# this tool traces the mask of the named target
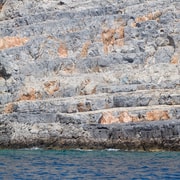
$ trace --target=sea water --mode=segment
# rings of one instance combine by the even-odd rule
[[[0,179],[10,180],[12,179],[23,180],[21,179],[30,180],[43,180],[50,179],[48,180],[71,179],[83,179],[88,180],[113,179],[124,180],[128,179],[136,180],[134,179],[143,180],[162,180],[166,179],[171,180],[180,180],[180,152],[125,152],[111,149],[107,150],[98,150],[94,151],[88,150],[65,150],[57,151],[53,150],[31,149],[25,149],[23,150],[0,150]]]

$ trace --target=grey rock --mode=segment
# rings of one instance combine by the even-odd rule
[[[0,148],[17,148],[38,146],[45,148],[116,148],[128,150],[153,150],[157,149],[164,150],[180,150],[179,142],[180,96],[180,47],[179,0],[159,0],[155,1],[149,0],[129,0],[125,1],[115,0],[110,1],[84,0],[80,2],[71,0],[63,1],[34,0],[30,1],[7,0],[0,2]]]

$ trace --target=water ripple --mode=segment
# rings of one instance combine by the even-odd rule
[[[135,180],[140,179],[144,180],[163,179],[180,179],[180,152],[158,152],[154,153],[136,152],[123,152],[115,150],[93,151],[72,150],[70,151],[47,151],[40,149],[30,150],[0,150],[0,179],[16,179],[20,180],[25,179],[29,180],[38,179],[76,179],[98,179],[130,179]]]

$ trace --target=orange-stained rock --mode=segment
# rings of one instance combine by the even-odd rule
[[[107,29],[109,30],[104,30],[102,33],[102,39],[103,43],[107,45],[114,44],[114,36],[115,30],[113,29]]]
[[[103,31],[101,37],[102,35],[102,41],[104,45],[104,50],[105,54],[108,54],[108,47],[109,45],[113,45],[115,40],[114,36],[115,30],[113,29],[107,29],[109,30],[105,30]]]
[[[78,103],[77,106],[78,112],[84,112],[85,110],[85,108],[84,103]]]
[[[91,94],[96,94],[96,90],[97,86],[96,86],[92,89]]]
[[[138,117],[134,116],[132,116],[132,121],[135,122],[140,122],[142,120]]]
[[[132,22],[131,25],[131,27],[135,28],[136,26],[136,22]]]
[[[113,116],[112,113],[113,112],[104,112],[100,120],[101,125],[102,124],[106,124],[119,123],[119,119]]]
[[[82,95],[95,94],[96,92],[96,85],[94,86],[95,85],[91,85],[91,78],[90,80],[89,78],[81,82],[80,89],[80,95]]]
[[[170,118],[168,112],[169,111],[152,110],[154,111],[147,112],[145,116],[145,120],[151,121],[160,120],[168,120]]]
[[[28,42],[28,38],[23,37],[25,38],[17,37],[3,37],[5,38],[0,38],[0,50],[14,47],[19,46],[21,46]]]
[[[124,44],[124,39],[118,39],[115,41],[115,45],[119,46],[123,46]]]
[[[91,110],[91,106],[90,103],[88,103],[86,104],[81,102],[77,104],[78,113],[79,112],[83,112],[90,111]]]
[[[134,27],[135,27],[137,22],[138,23],[144,22],[150,20],[154,20],[158,21],[160,16],[163,14],[159,11],[155,11],[157,12],[153,12],[143,16],[140,16],[135,19],[135,23],[132,23],[131,26]]]
[[[44,88],[47,93],[47,94],[52,95],[57,91],[59,90],[59,83],[56,81],[51,81],[44,83]]]
[[[109,46],[115,46],[113,45],[123,46],[124,44],[124,26],[120,26],[119,28],[113,29],[104,30],[101,35],[103,44],[104,46],[104,50],[105,54],[108,54],[109,50]],[[116,34],[116,38],[115,36]]]
[[[153,14],[152,20],[158,20],[159,18],[162,14],[162,12],[160,12],[159,10],[152,13],[152,16]]]
[[[129,115],[128,112],[121,112],[119,117],[119,121],[123,123],[132,122],[133,120],[132,116]]]
[[[88,51],[88,49],[91,43],[89,40],[88,42],[87,42],[83,45],[81,53],[81,57],[83,58],[87,57]]]
[[[179,62],[180,56],[176,55],[174,55],[171,60],[171,64],[178,64]]]
[[[124,38],[124,26],[122,26],[116,29],[116,33],[118,33],[119,37],[117,38],[121,39]]]
[[[5,106],[4,111],[4,113],[12,113],[14,110],[14,104],[13,103],[9,103]]]
[[[64,58],[68,57],[68,50],[65,44],[63,43],[61,43],[58,49],[58,53],[60,57]]]
[[[29,100],[36,100],[37,99],[36,95],[36,91],[33,89],[32,89],[27,93],[22,94],[18,100],[18,101]]]
[[[146,15],[141,17],[137,17],[135,20],[136,23],[143,22],[149,20],[156,20],[160,17],[162,13],[159,11],[155,11],[157,12],[150,13]]]
[[[137,17],[135,20],[136,23],[144,22],[148,20],[149,20],[149,18],[145,16],[140,16],[142,17]]]

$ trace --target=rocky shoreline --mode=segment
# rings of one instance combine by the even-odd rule
[[[0,148],[27,148],[38,147],[48,149],[102,149],[111,148],[125,150],[155,151],[160,150],[180,151],[180,7],[180,2],[176,0],[131,0],[123,1],[119,0],[87,1],[66,0],[62,1],[35,0],[29,1],[8,0],[0,2]]]
[[[20,123],[15,123],[11,122],[1,123],[1,130],[0,128],[1,136],[0,140],[1,144],[1,148],[13,148],[17,149],[22,148],[30,148],[37,147],[47,149],[106,149],[110,148],[123,150],[150,151],[160,151],[164,150],[169,151],[179,151],[180,149],[179,145],[180,141],[179,136],[180,123],[177,119],[163,122],[161,121],[152,122],[130,123],[108,125],[94,124],[86,124],[82,125],[68,124],[63,125],[57,122],[55,123],[33,123],[35,124],[28,123],[24,124]]]

